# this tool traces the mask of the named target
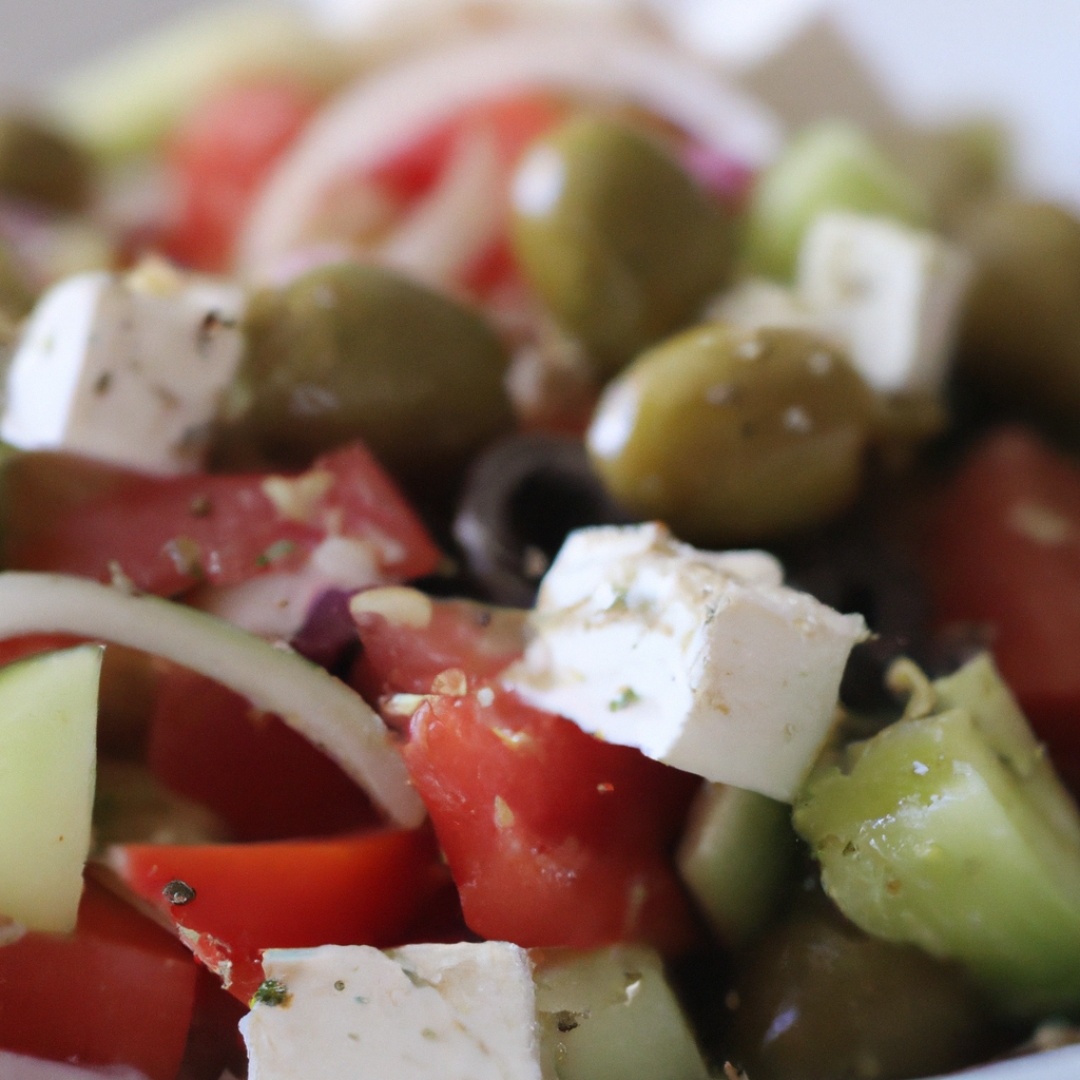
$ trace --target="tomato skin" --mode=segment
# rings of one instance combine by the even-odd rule
[[[926,557],[936,623],[943,628],[956,623],[986,624],[995,661],[1039,737],[1046,742],[1059,772],[1075,791],[1080,792],[1080,610],[1080,464],[1056,452],[1026,429],[1010,427],[992,433],[972,450],[943,493]]]
[[[308,90],[280,80],[228,88],[200,103],[176,131],[165,154],[178,201],[174,219],[161,241],[165,254],[185,266],[210,273],[228,270],[237,234],[259,186],[277,160],[301,132],[317,107],[318,99]]]
[[[159,662],[156,698],[148,739],[147,762],[154,775],[171,789],[209,807],[227,822],[232,837],[241,841],[268,840],[334,834],[376,824],[380,817],[366,795],[333,761],[277,717],[254,711],[246,699],[206,677],[179,667]]]
[[[220,1080],[226,1068],[235,1076],[242,1076],[247,1068],[247,1054],[238,1024],[247,1011],[247,1002],[242,1003],[222,987],[220,978],[204,966],[196,964],[198,975],[193,1016],[181,1075],[184,1080]]]
[[[495,150],[503,189],[509,185],[511,171],[528,144],[567,117],[570,107],[553,94],[532,91],[466,105],[456,114],[428,128],[358,176],[345,176],[329,188],[324,209],[327,231],[349,233],[355,226],[350,209],[357,191],[366,192],[384,209],[389,220],[380,222],[375,234],[389,226],[390,232],[407,221],[438,188],[465,142],[482,136]],[[508,289],[525,292],[504,228],[460,270],[457,282],[474,300],[485,301]]]
[[[432,898],[441,895],[446,877],[431,830],[382,829],[330,839],[249,844],[182,846],[134,844],[113,848],[111,863],[128,886],[172,922],[180,936],[202,962],[220,974],[230,992],[246,1004],[263,980],[261,954],[262,949],[311,947],[327,944],[366,944],[384,948],[407,942],[419,916],[428,914]],[[194,898],[183,905],[171,904],[161,891],[172,881],[182,881],[195,890]]]
[[[458,887],[466,924],[483,937],[534,947],[594,948],[619,941],[645,940],[668,952],[678,952],[691,941],[689,910],[664,851],[674,840],[697,780],[650,761],[634,749],[598,742],[568,720],[528,708],[512,694],[497,690],[494,703],[484,708],[474,695],[435,697],[414,713],[404,754],[412,781],[426,803]]]
[[[495,676],[522,654],[524,647],[525,612],[499,608],[464,600],[446,600],[432,603],[430,623],[422,629],[394,624],[378,615],[367,614],[359,616],[358,625],[363,647],[350,680],[370,702],[394,693],[427,694],[438,674],[449,669],[461,669],[473,689]]]
[[[0,668],[17,660],[42,653],[65,649],[81,643],[84,639],[64,634],[33,634],[0,640]]]
[[[95,882],[88,879],[80,907],[76,931],[69,936],[29,932],[17,942],[0,947],[0,1047],[33,1056],[94,1066],[121,1065],[136,1068],[152,1080],[174,1080],[183,1057],[196,993],[197,968],[185,950],[165,932]]]
[[[402,750],[413,783],[425,802],[459,891],[466,924],[480,936],[536,947],[592,948],[623,940],[644,940],[674,954],[690,943],[693,933],[689,909],[668,857],[700,779],[648,759],[635,749],[601,742],[565,719],[530,707],[498,684],[496,675],[521,652],[521,613],[491,612],[485,626],[479,605],[435,602],[431,622],[422,629],[394,624],[371,613],[358,620],[365,655],[359,671],[390,724],[402,724],[392,694],[430,694],[408,720],[408,739]],[[463,676],[463,693],[429,693],[433,687]]]
[[[177,595],[202,582],[218,585],[237,584],[268,572],[300,569],[318,544],[331,534],[370,542],[382,572],[397,581],[431,572],[439,561],[438,549],[397,488],[363,446],[356,442],[317,459],[303,477],[323,478],[322,495],[309,503],[303,520],[285,514],[263,489],[271,474],[152,476],[64,453],[34,452],[19,455],[5,466],[5,561],[7,568],[64,572],[109,581],[116,564],[139,590],[165,596]]]
[[[425,132],[370,171],[365,178],[400,204],[407,206],[426,195],[435,187],[454,152],[457,143],[466,134],[483,129],[492,133],[502,162],[510,168],[529,143],[566,117],[569,108],[551,95],[531,92],[492,101],[479,102],[465,108],[455,117]]]

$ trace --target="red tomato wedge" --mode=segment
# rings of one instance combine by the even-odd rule
[[[1005,428],[976,445],[944,492],[926,557],[937,623],[985,623],[996,663],[1041,739],[1045,740],[1060,774],[1080,793],[1080,487],[1080,463],[1051,449],[1032,433],[1021,428]]]
[[[377,823],[379,815],[362,790],[333,761],[277,717],[255,711],[247,700],[206,677],[176,666],[160,663],[146,757],[151,770],[166,786],[212,809],[228,824],[232,838],[243,841],[280,839],[341,833]]]
[[[452,157],[457,141],[467,134],[479,130],[489,131],[493,135],[502,163],[511,167],[528,145],[567,116],[570,108],[550,94],[531,92],[494,101],[480,102],[465,109],[456,117],[425,132],[370,172],[367,179],[403,206],[408,206],[432,190]]]
[[[246,1003],[262,983],[262,949],[312,947],[327,944],[365,944],[386,948],[409,941],[418,921],[428,917],[433,898],[442,895],[446,876],[431,830],[377,830],[338,838],[287,842],[193,846],[125,845],[112,849],[109,862],[129,888],[154,907],[174,925],[181,939],[208,968],[218,973],[232,994]],[[163,889],[179,881],[195,893],[188,903],[170,903]]]
[[[247,1002],[242,1003],[224,989],[218,976],[202,965],[196,965],[198,977],[192,1021],[181,1076],[182,1080],[220,1080],[226,1068],[235,1076],[243,1076],[247,1067],[247,1054],[238,1024],[247,1011]]]
[[[87,880],[75,932],[69,936],[30,932],[14,943],[0,947],[0,1047],[33,1056],[94,1066],[130,1066],[154,1080],[175,1080],[183,1056],[196,994],[197,969],[188,953],[164,931],[92,880]]]
[[[674,953],[691,941],[687,906],[665,853],[675,836],[698,780],[685,774],[662,776],[636,750],[599,743],[567,720],[527,708],[513,694],[497,693],[494,703],[484,706],[474,693],[461,697],[439,696],[424,704],[413,717],[404,754],[413,781],[428,807],[459,889],[466,923],[485,938],[514,941],[522,946],[592,948],[617,941],[645,940]]]
[[[380,243],[401,227],[408,229],[412,213],[423,214],[431,199],[438,202],[440,185],[452,174],[463,148],[480,139],[494,148],[493,204],[497,218],[503,217],[512,169],[527,146],[570,114],[569,105],[553,94],[534,91],[469,105],[452,118],[421,131],[417,136],[359,175],[343,175],[331,184],[324,196],[318,231],[339,237],[352,236],[362,247]],[[504,226],[497,222],[495,234],[482,241],[453,276],[455,283],[476,299],[485,300],[506,287],[522,288]]]
[[[82,639],[70,635],[60,634],[34,634],[0,640],[0,668],[17,660],[42,653],[68,648],[80,643]]]
[[[618,941],[645,940],[673,953],[691,943],[693,932],[689,909],[668,858],[700,779],[650,760],[635,749],[598,741],[566,719],[528,707],[515,695],[500,688],[493,675],[521,650],[507,626],[521,626],[518,617],[493,613],[486,627],[477,605],[436,603],[429,626],[417,629],[368,613],[359,619],[365,657],[357,672],[369,689],[377,684],[386,721],[400,726],[411,711],[403,752],[412,780],[424,800],[457,885],[467,926],[485,938],[513,941],[521,946],[592,948]],[[398,693],[427,695],[421,700],[393,698]]]
[[[202,101],[175,132],[166,153],[171,180],[177,192],[176,216],[161,241],[166,255],[182,264],[200,271],[219,272],[229,268],[236,235],[256,191],[274,163],[300,133],[319,103],[310,91],[286,82],[275,81],[229,88]]]
[[[476,688],[496,676],[521,655],[524,648],[525,612],[463,600],[432,601],[430,622],[422,629],[397,625],[378,615],[364,615],[358,620],[363,647],[350,680],[369,702],[394,693],[427,694],[439,673],[458,668],[467,677],[470,688]]]
[[[64,572],[109,581],[116,567],[140,590],[166,596],[176,595],[199,583],[234,585],[270,571],[298,570],[329,535],[365,543],[374,567],[391,579],[404,580],[430,572],[438,564],[439,550],[395,486],[365,447],[355,443],[317,459],[309,471],[289,478],[272,474],[152,476],[67,454],[37,452],[18,455],[6,465],[5,562],[7,568]]]

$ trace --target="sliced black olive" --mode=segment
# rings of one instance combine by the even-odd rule
[[[591,469],[583,445],[573,438],[533,433],[503,439],[477,459],[470,471],[454,522],[453,533],[463,551],[470,572],[494,603],[527,607],[533,603],[538,584],[570,530],[591,525],[625,523],[631,520],[611,502]]]

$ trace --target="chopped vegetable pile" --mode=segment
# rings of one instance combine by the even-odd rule
[[[634,0],[599,9],[460,0],[412,23],[404,9],[354,39],[327,37],[292,9],[230,9],[197,17],[71,78],[40,113],[0,116],[0,720],[0,1075],[90,1080],[104,1066],[134,1080],[707,1080],[911,1080],[1080,1040],[1080,220],[1013,187],[1005,137],[980,123],[869,132],[832,115],[785,133],[782,117],[684,44]]]

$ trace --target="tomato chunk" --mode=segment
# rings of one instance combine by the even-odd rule
[[[225,820],[233,837],[241,841],[279,839],[340,833],[378,822],[378,814],[362,790],[333,761],[277,717],[254,711],[247,700],[210,679],[180,667],[161,664],[146,757],[151,770],[168,787],[209,807]]]
[[[1031,432],[1009,427],[993,433],[973,449],[945,491],[926,557],[937,624],[983,623],[997,664],[1039,736],[1046,742],[1059,772],[1075,791],[1080,791],[1080,575],[1080,463],[1051,449]]]
[[[520,656],[524,648],[525,612],[461,600],[432,601],[430,622],[422,629],[394,623],[377,615],[364,615],[358,620],[363,649],[353,672],[352,681],[366,699],[372,701],[393,693],[427,694],[438,674],[449,669],[461,669],[473,689],[494,677]]]
[[[512,941],[524,946],[590,948],[622,940],[645,940],[673,953],[689,943],[692,933],[689,910],[668,857],[699,779],[646,758],[636,749],[601,742],[563,718],[531,708],[498,684],[496,674],[521,651],[520,615],[490,613],[486,624],[476,604],[435,603],[430,624],[418,629],[367,613],[359,621],[365,657],[357,672],[370,691],[376,690],[387,722],[401,726],[403,711],[411,713],[403,753],[413,782],[427,806],[456,883],[467,925],[483,937]],[[394,694],[425,695],[423,700],[394,698]]]
[[[228,88],[200,103],[175,133],[166,154],[177,197],[175,218],[162,241],[166,255],[187,266],[209,272],[225,271],[230,264],[236,235],[255,194],[273,164],[303,129],[319,101],[309,90],[279,80]]]
[[[311,947],[327,944],[365,944],[386,948],[407,942],[419,918],[429,915],[432,898],[440,895],[446,877],[431,830],[386,829],[330,839],[268,843],[185,846],[134,844],[115,847],[110,861],[125,883],[172,922],[181,938],[207,967],[218,973],[232,994],[246,1003],[263,981],[261,949]]]
[[[368,179],[401,204],[407,206],[421,198],[435,186],[452,157],[457,142],[466,134],[479,130],[491,132],[503,164],[511,167],[530,143],[566,116],[569,108],[551,95],[533,92],[470,105],[453,118],[432,128],[375,167],[368,175]]]
[[[80,643],[82,639],[71,635],[61,634],[33,634],[0,640],[0,667],[24,658],[42,653],[68,648]]]
[[[327,536],[340,536],[365,544],[375,570],[397,581],[431,572],[440,554],[418,518],[369,452],[357,442],[317,459],[309,471],[293,478],[261,474],[158,477],[66,454],[37,452],[19,455],[6,466],[5,559],[8,568],[59,571],[108,581],[117,567],[141,590],[171,597],[203,581],[218,585],[236,584],[268,572],[300,569]]]
[[[218,976],[202,965],[197,965],[198,977],[193,1015],[181,1075],[185,1080],[219,1080],[227,1068],[235,1077],[243,1076],[247,1067],[247,1054],[238,1024],[247,1011],[247,1002],[243,1003],[224,989]]]
[[[70,937],[31,932],[0,949],[0,1047],[28,1055],[95,1066],[121,1065],[136,1068],[152,1080],[174,1080],[182,1059],[195,1000],[197,968],[185,950],[163,930],[90,879],[81,901],[76,930]]]

